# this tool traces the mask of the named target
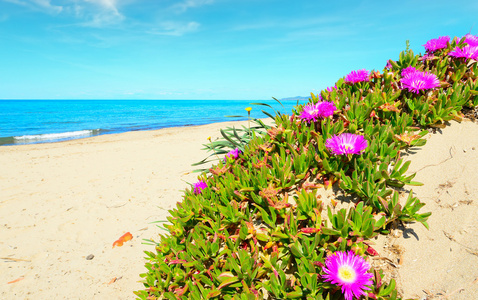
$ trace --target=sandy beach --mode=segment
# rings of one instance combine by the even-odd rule
[[[209,136],[218,137],[220,129],[233,123],[218,123],[209,125],[107,135],[58,143],[0,147],[0,162],[2,166],[0,198],[0,299],[135,299],[133,291],[143,288],[138,274],[145,272],[143,250],[153,250],[153,246],[143,245],[143,239],[156,239],[161,230],[152,222],[166,219],[169,210],[181,199],[182,191],[197,180],[197,173],[189,173],[195,168],[190,165],[208,155],[201,149]],[[478,176],[475,171],[478,164],[478,125],[469,120],[461,123],[452,122],[449,127],[427,136],[428,144],[409,156],[412,161],[410,172],[419,171],[415,179],[425,184],[412,190],[426,205],[421,211],[431,211],[429,232],[420,224],[412,224],[388,239],[388,246],[395,245],[403,250],[400,259],[394,261],[399,289],[406,298],[433,299],[478,299],[478,200]],[[120,247],[112,248],[112,243],[126,232],[131,232],[133,239]]]
[[[478,299],[478,175],[476,171],[478,164],[478,124],[467,120],[461,123],[451,122],[450,126],[428,136],[427,144],[414,154],[410,155],[411,163],[409,171],[418,173],[414,180],[424,183],[419,187],[413,187],[413,192],[426,206],[422,208],[423,212],[433,212],[428,221],[430,231],[419,223],[410,224],[394,242],[403,250],[402,262],[399,261],[398,279],[405,298],[434,299]]]

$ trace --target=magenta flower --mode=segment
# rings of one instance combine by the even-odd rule
[[[194,193],[196,194],[200,194],[202,191],[203,190],[208,187],[207,183],[203,181],[199,181],[193,185],[194,187]]]
[[[447,43],[450,41],[450,37],[448,36],[441,36],[441,37],[427,41],[427,43],[423,45],[427,51],[432,52],[442,49],[447,47]]]
[[[418,59],[421,61],[426,60],[431,60],[436,57],[435,56],[433,53],[432,53],[427,53]]]
[[[418,94],[420,90],[425,90],[435,88],[440,86],[440,82],[435,74],[427,72],[423,72],[417,70],[414,72],[407,71],[405,76],[400,80],[403,88],[406,88],[412,92]]]
[[[478,36],[470,35],[472,34],[468,34],[464,36],[466,37],[465,42],[466,43],[470,46],[478,46]]]
[[[313,121],[317,121],[320,118],[325,118],[333,115],[334,111],[337,110],[337,109],[333,102],[329,102],[325,101],[323,102],[319,102],[315,104],[310,103],[305,106],[304,107],[302,112],[298,117],[305,121],[309,123]]]
[[[368,82],[369,80],[369,71],[368,71],[364,69],[360,69],[362,70],[353,71],[350,73],[345,77],[345,81],[349,83]]]
[[[392,65],[390,61],[392,60],[388,60],[386,65],[385,68],[387,69],[391,69],[392,67]]]
[[[344,133],[339,135],[335,135],[332,137],[326,140],[325,146],[335,155],[354,154],[358,154],[362,152],[366,147],[367,149],[368,144],[367,140],[362,136],[349,133]]]
[[[227,159],[227,158],[232,157],[235,159],[236,159],[240,156],[238,155],[242,152],[237,148],[236,149],[229,151],[225,156],[224,161],[228,160]]]
[[[456,47],[450,52],[449,51],[448,55],[453,57],[462,58],[460,57],[475,59],[473,60],[478,60],[478,46],[474,46],[468,45],[462,48]]]
[[[373,274],[367,272],[371,267],[364,259],[351,251],[347,252],[338,251],[326,258],[323,270],[326,274],[322,277],[333,284],[340,286],[346,300],[352,300],[354,296],[356,299],[366,295],[366,290],[369,290],[368,286],[373,284],[372,278]]]
[[[406,77],[418,71],[417,70],[417,69],[411,66],[408,67],[401,70],[401,75],[402,77]]]

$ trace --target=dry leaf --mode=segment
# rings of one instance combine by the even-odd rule
[[[24,277],[20,277],[16,279],[7,283],[8,284],[10,284],[18,282],[24,279]]]
[[[113,280],[112,278],[108,284],[109,285],[115,282],[116,282],[117,278],[118,277],[114,277]]]
[[[121,246],[122,246],[124,242],[126,242],[130,240],[132,240],[133,237],[131,233],[129,232],[128,232],[123,235],[117,240],[113,243],[113,249],[116,246],[120,247]]]
[[[31,262],[31,260],[22,259],[14,258],[4,257],[0,257],[0,259],[8,260],[18,262]]]

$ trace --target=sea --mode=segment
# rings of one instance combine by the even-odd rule
[[[201,125],[220,122],[246,120],[248,116],[245,107],[252,107],[251,118],[269,118],[264,112],[274,115],[278,112],[290,115],[296,105],[306,103],[302,100],[286,100],[278,102],[274,100],[260,100],[256,101],[236,100],[0,100],[0,146],[55,142],[89,137],[98,135],[119,133],[132,131],[153,130],[170,127],[177,127]],[[268,105],[259,105],[253,103],[260,103]]]

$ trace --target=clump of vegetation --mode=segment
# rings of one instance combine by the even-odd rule
[[[422,146],[429,128],[444,127],[449,120],[462,120],[464,108],[473,109],[478,105],[478,37],[467,35],[461,39],[442,37],[426,42],[426,55],[416,55],[409,49],[401,53],[397,61],[390,60],[382,72],[362,70],[354,71],[338,81],[335,86],[312,95],[308,104],[296,107],[291,115],[274,115],[276,125],[260,133],[245,127],[242,135],[231,129],[223,141],[210,144],[210,151],[228,154],[207,172],[202,173],[194,187],[184,193],[183,199],[170,213],[169,224],[164,226],[168,233],[160,236],[153,251],[147,251],[146,273],[141,274],[145,288],[135,293],[139,299],[351,299],[361,297],[371,299],[399,299],[394,280],[383,282],[383,272],[370,266],[370,257],[378,254],[369,241],[380,234],[388,234],[391,226],[400,222],[419,222],[428,228],[427,219],[430,213],[420,211],[425,204],[412,194],[399,192],[404,185],[421,185],[413,180],[415,174],[406,173],[411,161],[405,161],[401,154],[411,148]],[[349,208],[338,209],[344,198],[327,200],[319,197],[319,191],[333,185],[350,198]]]

